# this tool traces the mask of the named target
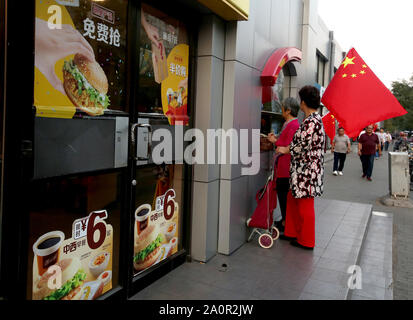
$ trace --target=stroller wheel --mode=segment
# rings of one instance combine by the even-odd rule
[[[279,230],[275,227],[272,227],[272,238],[274,241],[278,239],[280,234]]]
[[[265,249],[268,249],[272,247],[273,245],[273,241],[272,237],[268,234],[265,233],[260,236],[258,241],[261,247]]]

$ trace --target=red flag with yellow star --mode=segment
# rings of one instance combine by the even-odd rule
[[[331,112],[329,112],[322,118],[324,129],[326,134],[330,139],[332,142],[334,138],[336,133],[336,121],[334,115],[331,114]]]
[[[346,131],[349,137],[356,137],[361,130],[370,124],[382,121],[407,114],[407,112],[393,95],[377,77],[360,56],[353,47],[349,52],[327,88],[322,98],[322,102],[335,117]]]

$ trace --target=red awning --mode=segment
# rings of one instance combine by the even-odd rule
[[[293,61],[301,61],[302,57],[302,53],[299,49],[292,47],[287,47],[285,48],[281,48],[276,50],[271,56],[268,60],[261,75],[261,83],[263,87],[271,87],[275,85],[278,75],[282,69],[288,62]]]

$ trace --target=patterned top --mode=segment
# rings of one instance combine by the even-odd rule
[[[296,133],[290,145],[291,160],[290,171],[290,185],[292,192],[293,198],[305,198],[318,197],[323,194],[324,166],[324,155],[325,133],[321,117],[318,113],[314,113],[305,119]]]

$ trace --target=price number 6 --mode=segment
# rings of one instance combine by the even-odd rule
[[[167,191],[164,198],[164,216],[166,220],[170,220],[173,216],[175,212],[175,204],[173,200],[174,197],[175,199],[175,191],[172,189],[171,189]]]
[[[102,210],[104,211],[96,211],[91,213],[88,220],[87,229],[87,242],[89,247],[93,250],[98,248],[102,245],[105,240],[106,236],[106,224],[102,221],[98,220],[97,222],[96,220],[97,218],[104,219],[106,219],[108,215],[106,210]],[[94,236],[95,232],[99,232],[99,236],[97,241],[94,240]]]

